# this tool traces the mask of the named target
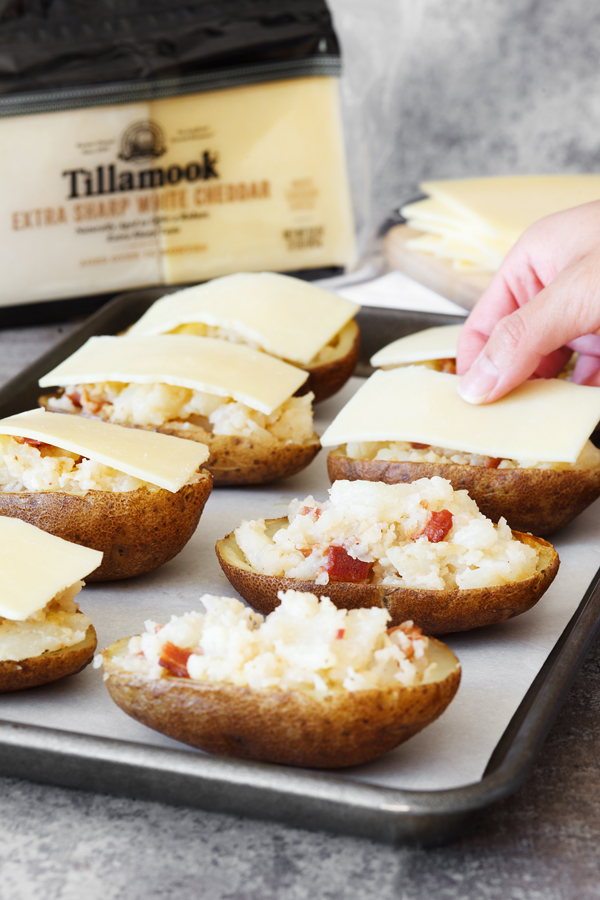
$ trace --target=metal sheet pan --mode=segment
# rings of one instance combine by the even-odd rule
[[[430,791],[400,790],[344,780],[338,776],[215,757],[4,720],[0,722],[0,774],[59,785],[269,819],[297,826],[321,829],[389,841],[441,842],[459,835],[473,815],[516,790],[523,781],[600,626],[600,571],[593,579],[581,603],[533,683],[497,745],[481,780],[463,787]],[[164,290],[150,289],[115,298],[68,338],[0,389],[0,417],[37,405],[37,379],[94,334],[117,333],[137,319]],[[377,348],[398,337],[427,326],[461,321],[460,317],[371,309],[360,312],[363,337],[362,372],[368,372],[368,358]]]

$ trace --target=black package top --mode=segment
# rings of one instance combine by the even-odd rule
[[[325,0],[207,0],[18,0],[0,0],[0,95],[138,80],[183,78],[216,69],[291,61],[314,61],[339,57],[339,48]]]

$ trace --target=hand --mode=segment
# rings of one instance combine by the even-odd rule
[[[573,377],[574,382],[600,386],[600,200],[543,218],[527,230],[511,250],[468,318],[459,342],[457,361],[457,373],[464,376],[458,389],[462,397],[470,403],[487,403],[498,399],[532,376],[548,378],[556,376],[574,351],[579,353]]]

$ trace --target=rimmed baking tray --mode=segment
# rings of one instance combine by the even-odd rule
[[[52,784],[274,820],[290,825],[327,830],[388,841],[441,842],[458,836],[473,815],[516,790],[525,777],[600,626],[600,572],[595,575],[583,599],[526,694],[492,754],[482,779],[462,787],[443,790],[404,790],[345,780],[339,776],[216,757],[5,720],[0,721],[0,774]],[[37,405],[38,379],[93,335],[117,333],[136,320],[165,289],[149,289],[117,297],[88,320],[81,328],[0,389],[0,416],[6,416]],[[461,321],[460,317],[365,308],[359,315],[363,336],[362,373],[368,372],[368,360],[374,351],[395,338],[424,327]]]

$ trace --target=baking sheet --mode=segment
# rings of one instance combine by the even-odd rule
[[[446,638],[463,665],[463,680],[458,695],[442,718],[406,744],[372,764],[336,773],[337,778],[397,789],[436,791],[478,782],[497,743],[540,668],[579,603],[600,563],[600,507],[597,502],[554,540],[561,557],[561,567],[553,585],[535,608],[508,623]],[[283,482],[259,488],[215,489],[205,509],[197,532],[180,556],[152,574],[126,581],[87,586],[81,594],[81,606],[96,624],[101,647],[120,637],[139,632],[146,618],[162,621],[192,609],[202,592],[235,595],[221,572],[214,551],[214,542],[234,528],[244,518],[283,516],[290,498],[312,494],[323,500],[328,486],[325,451],[321,453],[307,470]],[[52,685],[1,698],[3,719],[160,747],[199,753],[148,729],[126,716],[109,699],[99,671],[89,668],[80,675]],[[361,382],[355,378],[340,394],[316,408],[316,430],[320,433]]]

